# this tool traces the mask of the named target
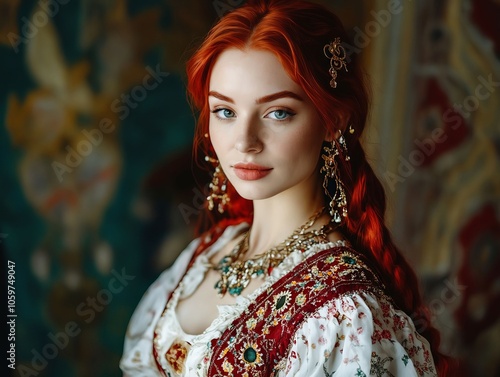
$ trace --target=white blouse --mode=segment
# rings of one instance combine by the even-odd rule
[[[314,315],[308,318],[296,332],[284,369],[279,372],[279,377],[372,376],[437,376],[429,345],[426,339],[418,334],[410,317],[405,313],[395,308],[387,299],[376,297],[367,291],[353,294],[343,295],[318,308]],[[174,264],[160,275],[143,296],[130,321],[125,338],[124,350],[120,365],[125,376],[206,376],[211,356],[209,345],[211,340],[219,337],[235,319],[239,317],[253,299],[305,259],[322,250],[342,245],[344,241],[315,245],[303,253],[298,251],[292,252],[265,280],[262,286],[247,296],[239,295],[234,305],[218,305],[219,315],[203,333],[198,335],[186,334],[178,322],[175,309],[179,300],[192,294],[203,280],[210,257],[236,236],[248,224],[241,224],[227,228],[217,241],[196,259],[192,267],[184,274],[188,264],[201,239],[196,239],[183,251]],[[159,356],[158,361],[165,371],[164,375],[159,371],[153,353],[153,345]],[[167,299],[173,290],[172,299],[167,303]],[[231,376],[231,369],[228,365],[227,375]]]

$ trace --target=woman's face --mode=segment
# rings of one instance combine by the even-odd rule
[[[315,106],[310,102],[302,88],[289,77],[275,55],[266,51],[250,49],[227,49],[219,56],[214,66],[209,82],[209,107],[211,111],[209,125],[210,139],[225,174],[240,195],[249,200],[266,199],[282,193],[293,193],[293,199],[298,199],[318,186],[319,176],[317,167],[322,143],[325,138],[325,132]]]

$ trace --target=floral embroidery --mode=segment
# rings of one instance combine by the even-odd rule
[[[323,368],[324,376],[327,377],[333,377],[333,376],[335,373],[335,371],[331,372],[333,373],[328,373],[328,371],[325,365],[323,363]]]
[[[222,365],[223,371],[227,373],[232,373],[233,369],[234,369],[232,365],[226,360],[225,359]]]
[[[325,263],[329,264],[334,262],[335,260],[334,256],[332,255],[329,256],[325,258]]]
[[[357,335],[353,334],[352,333],[349,337],[350,342],[351,341],[354,346],[359,346],[359,341]]]
[[[378,331],[374,331],[374,333],[372,336],[372,343],[380,342],[384,339],[391,339],[392,335],[391,334],[388,330],[381,330],[383,331],[376,330]]]
[[[257,314],[257,317],[260,321],[263,318],[264,314],[264,308],[260,307],[262,308],[259,308],[259,309],[256,314]]]
[[[189,346],[186,342],[180,341],[175,341],[172,345],[168,350],[165,355],[166,360],[172,367],[174,371],[178,374],[182,374],[184,369],[184,365]]]
[[[366,374],[361,370],[362,369],[358,367],[356,371],[356,372],[355,376],[358,377],[366,377]]]
[[[261,294],[247,309],[244,316],[238,318],[218,340],[213,343],[213,357],[208,372],[209,376],[220,374],[222,360],[231,363],[235,372],[237,376],[252,367],[252,376],[266,376],[279,368],[280,362],[286,355],[292,337],[296,330],[308,315],[312,315],[327,301],[342,293],[360,289],[376,292],[380,295],[384,295],[377,287],[382,286],[374,273],[359,258],[354,252],[346,248],[340,247],[322,251],[310,258],[309,263],[300,264],[289,275],[289,279],[284,278],[276,285]],[[310,347],[315,349],[326,343],[324,337],[321,341],[311,342]],[[354,345],[358,344],[357,335],[353,334],[350,339]],[[236,339],[224,347],[225,339]]]
[[[304,305],[306,301],[306,297],[305,295],[301,293],[302,294],[297,295],[296,300],[295,298],[295,303],[300,306]]]
[[[403,362],[405,366],[407,366],[409,358],[408,355],[405,354],[401,359]]]
[[[372,353],[371,365],[370,374],[379,377],[387,376],[394,377],[394,375],[389,372],[384,366],[387,362],[390,362],[394,359],[391,357],[386,357],[383,359],[375,353]]]
[[[249,330],[253,330],[255,327],[257,323],[257,320],[254,318],[250,318],[246,323],[247,327]]]

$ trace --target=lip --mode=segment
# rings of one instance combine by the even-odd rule
[[[240,179],[249,181],[256,180],[263,178],[271,172],[272,168],[267,167],[252,163],[238,163],[232,166],[236,176]]]

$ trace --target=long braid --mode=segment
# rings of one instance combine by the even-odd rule
[[[350,200],[348,206],[348,217],[346,223],[346,229],[348,236],[358,249],[364,252],[375,261],[375,265],[379,266],[379,272],[389,294],[394,300],[397,307],[406,312],[412,318],[418,332],[429,341],[436,365],[440,376],[447,376],[451,367],[451,360],[439,352],[440,334],[431,324],[429,312],[424,304],[419,291],[419,283],[416,275],[400,251],[396,247],[384,222],[386,202],[383,186],[367,161],[362,146],[358,140],[348,151],[352,157],[351,161],[357,163],[352,165],[347,189],[350,193]]]

